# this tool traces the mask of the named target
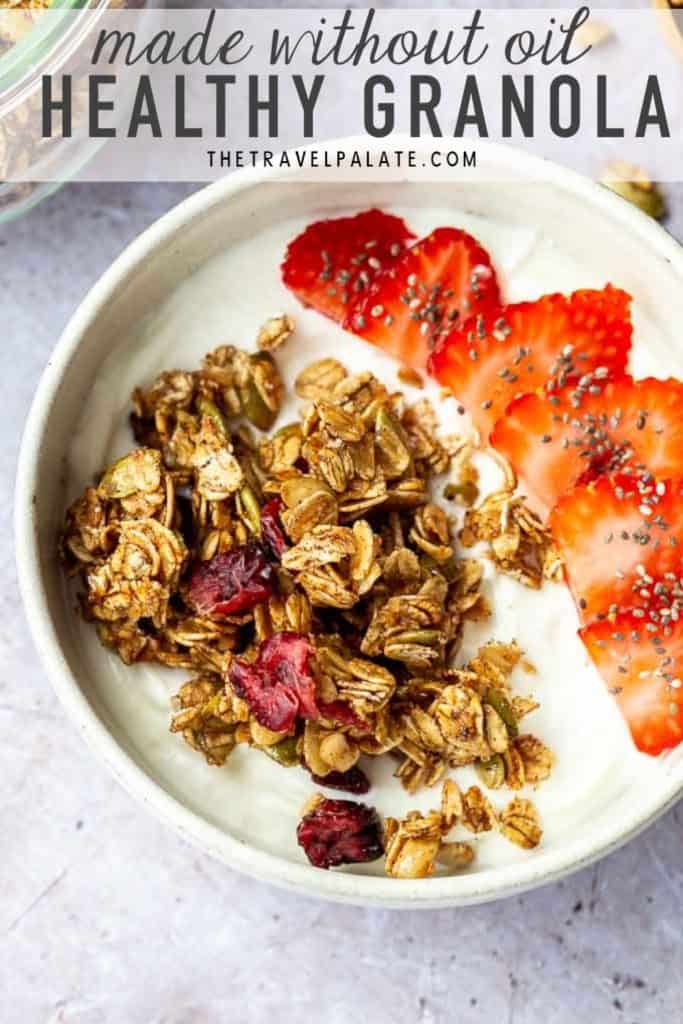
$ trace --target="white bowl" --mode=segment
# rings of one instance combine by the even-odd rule
[[[461,875],[400,882],[357,869],[325,872],[310,867],[292,842],[280,843],[281,823],[271,829],[268,813],[255,819],[256,787],[282,787],[294,833],[296,802],[308,787],[261,756],[256,776],[240,767],[218,812],[215,789],[186,785],[187,772],[231,772],[185,762],[179,739],[161,731],[153,747],[142,743],[129,718],[113,711],[107,693],[119,683],[107,667],[96,673],[84,638],[66,594],[54,547],[67,498],[65,457],[104,360],[119,341],[134,333],[145,315],[156,308],[216,252],[262,232],[286,216],[306,219],[375,205],[420,207],[437,203],[518,226],[532,225],[596,275],[611,279],[635,295],[639,322],[654,327],[659,347],[653,354],[664,375],[682,371],[671,325],[683,322],[683,250],[659,226],[606,190],[566,170],[501,146],[480,146],[478,176],[429,184],[410,182],[286,182],[278,171],[252,170],[238,173],[197,193],[154,224],[122,254],[86,297],[64,332],[41,381],[27,423],[20,456],[16,497],[16,537],[20,584],[33,637],[52,684],[86,740],[127,789],[186,838],[234,868],[273,883],[336,900],[399,907],[440,907],[485,901],[554,880],[612,850],[649,824],[679,797],[683,788],[683,758],[675,756],[653,770],[642,759],[612,799],[597,791],[575,827],[535,851]],[[592,754],[576,731],[576,765],[590,766]],[[210,315],[206,295],[198,295],[198,315]],[[507,179],[494,186],[484,180],[484,172]],[[112,408],[123,410],[128,394],[122,393]],[[615,711],[615,729],[623,729],[624,750],[629,741]],[[347,140],[331,150],[357,145],[359,140]],[[169,366],[163,359],[150,372]],[[132,694],[137,682],[126,680]],[[274,310],[261,309],[261,319]]]

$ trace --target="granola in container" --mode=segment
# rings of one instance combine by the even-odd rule
[[[434,410],[425,398],[391,390],[371,372],[350,373],[340,360],[326,356],[285,382],[277,364],[280,345],[296,343],[292,319],[275,315],[263,325],[252,352],[226,344],[207,354],[196,370],[169,369],[134,390],[130,415],[131,451],[104,469],[67,510],[60,546],[65,571],[79,581],[80,610],[105,645],[126,664],[149,663],[185,670],[187,677],[173,698],[170,728],[212,766],[230,771],[230,758],[239,746],[310,776],[311,786],[340,792],[337,800],[315,794],[303,810],[296,837],[312,864],[323,868],[384,858],[387,875],[405,879],[468,869],[481,837],[494,831],[526,850],[541,841],[541,825],[531,800],[514,795],[523,787],[540,785],[552,771],[553,755],[546,745],[525,728],[524,719],[538,706],[531,695],[518,691],[512,677],[524,654],[515,642],[488,641],[470,658],[461,656],[466,623],[486,620],[490,609],[483,591],[484,559],[532,588],[557,574],[558,562],[547,533],[508,489],[480,499],[469,438],[440,436]],[[388,759],[408,795],[437,787],[436,809],[381,821],[369,798],[374,758]],[[299,415],[287,423],[279,416],[286,389],[292,387],[300,402]],[[459,771],[474,768],[478,784],[459,786]],[[510,791],[513,802],[501,803],[496,790]]]
[[[0,56],[25,37],[31,30],[43,11],[51,6],[51,0],[0,0]]]
[[[146,7],[147,0],[0,0],[0,221],[19,215],[52,192],[95,152],[100,143],[87,138],[88,76],[90,69],[90,52],[89,35],[100,13],[121,9]],[[72,138],[63,137],[56,122],[53,137],[42,137],[42,75],[57,71],[72,78]]]

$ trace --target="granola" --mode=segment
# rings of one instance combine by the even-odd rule
[[[293,386],[304,404],[296,421],[278,424],[285,386],[275,356],[295,330],[289,316],[270,318],[259,331],[254,353],[226,344],[207,354],[197,370],[169,369],[133,392],[130,424],[138,446],[109,466],[68,508],[59,548],[66,573],[82,580],[82,615],[96,626],[102,642],[126,663],[149,662],[187,670],[190,676],[173,699],[172,729],[212,765],[223,765],[238,747],[253,747],[284,767],[301,766],[321,785],[361,794],[369,787],[361,759],[389,755],[395,762],[395,776],[409,794],[443,782],[441,809],[386,820],[383,839],[370,809],[357,813],[348,801],[319,801],[307,811],[299,832],[322,866],[349,862],[351,849],[386,853],[386,872],[396,878],[426,877],[436,871],[464,871],[475,858],[472,844],[449,835],[455,827],[477,834],[499,829],[518,845],[535,846],[541,832],[531,803],[518,799],[503,813],[495,809],[486,792],[539,784],[551,773],[553,756],[541,741],[519,729],[520,721],[538,706],[533,698],[513,692],[512,675],[524,654],[516,643],[487,642],[468,661],[459,656],[465,624],[488,616],[481,561],[464,555],[462,546],[487,540],[497,567],[533,587],[556,574],[558,564],[546,532],[510,489],[480,501],[471,440],[439,437],[435,412],[424,397],[413,405],[369,372],[350,374],[338,359],[323,358],[300,372]],[[482,783],[461,793],[451,773],[473,765]],[[449,469],[458,489],[442,507],[440,478]],[[334,827],[334,851],[319,831],[325,821]],[[459,538],[453,510],[457,505],[465,519]]]
[[[22,39],[29,33],[40,16],[51,4],[52,0],[3,0],[0,4],[0,55]]]
[[[529,800],[515,797],[503,812],[501,818],[501,831],[511,842],[525,849],[532,849],[540,843],[542,835],[542,829],[540,824],[537,810]]]
[[[425,812],[411,811],[402,819],[387,817],[384,830],[385,870],[391,877],[407,879],[424,878],[432,875],[440,868],[449,874],[465,870],[474,862],[476,852],[473,843],[452,837],[453,830],[460,828],[471,833],[498,831],[512,843],[525,849],[531,849],[540,843],[542,833],[538,813],[530,801],[516,797],[502,812],[498,812],[478,787],[472,786],[463,794],[453,780],[446,780],[443,785],[440,808]]]
[[[481,504],[468,511],[460,537],[462,544],[468,548],[479,542],[487,542],[490,557],[498,569],[514,577],[527,586],[538,590],[544,579],[560,580],[562,571],[562,563],[549,531],[530,510],[519,495],[514,494],[512,487],[506,487],[487,496]]]

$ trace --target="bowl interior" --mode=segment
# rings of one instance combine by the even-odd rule
[[[54,548],[64,510],[109,454],[126,445],[125,417],[130,386],[172,365],[195,366],[199,355],[222,342],[249,342],[276,302],[298,317],[302,336],[286,374],[325,350],[392,375],[396,368],[367,347],[299,309],[279,286],[277,268],[290,224],[376,205],[397,209],[428,224],[436,211],[480,233],[500,265],[510,298],[532,297],[541,291],[614,281],[635,296],[640,368],[662,376],[682,370],[674,325],[683,322],[682,259],[665,233],[598,187],[549,171],[549,180],[530,183],[522,166],[517,181],[371,184],[295,182],[246,176],[205,190],[159,223],[118,261],[79,310],[46,374],[28,429],[22,459],[17,513],[22,583],[34,634],[58,690],[88,738],[127,786],[189,837],[235,866],[281,883],[339,898],[422,904],[469,902],[545,880],[609,848],[644,824],[678,794],[683,780],[683,761],[676,755],[656,763],[634,754],[621,722],[585,661],[578,662],[575,698],[557,664],[567,642],[568,658],[582,658],[573,635],[576,624],[567,594],[557,599],[555,619],[533,629],[535,596],[510,583],[502,593],[542,668],[542,703],[560,708],[543,721],[561,744],[561,787],[538,800],[543,813],[553,822],[548,841],[534,854],[482,845],[478,870],[462,876],[401,884],[375,876],[375,868],[324,874],[305,865],[292,837],[298,809],[312,788],[302,772],[284,772],[261,755],[240,752],[222,769],[211,768],[167,731],[168,697],[188,674],[121,666],[74,616],[72,595],[67,596]],[[417,804],[400,794],[385,764],[374,775],[379,807],[388,814]],[[543,266],[533,259],[534,238],[544,239]],[[416,805],[429,808],[437,797],[431,792]]]

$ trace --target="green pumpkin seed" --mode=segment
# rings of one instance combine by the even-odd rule
[[[108,499],[124,499],[138,492],[148,493],[158,488],[161,483],[161,454],[155,450],[140,448],[117,460],[106,469],[98,485],[98,493]]]
[[[440,641],[441,635],[438,630],[405,630],[391,637],[391,644],[416,644],[422,646],[436,646]]]
[[[239,396],[243,414],[253,425],[262,430],[269,430],[277,417],[282,401],[284,388],[277,365],[269,353],[260,350],[249,357],[250,371],[249,376],[239,388]]]
[[[504,760],[501,755],[495,754],[491,758],[477,762],[475,766],[475,770],[478,776],[485,786],[491,789],[498,789],[504,784],[505,778],[505,765]]]
[[[239,394],[243,415],[255,426],[264,431],[269,430],[278,415],[266,405],[253,379],[249,380],[240,390]]]
[[[229,437],[229,430],[227,420],[214,402],[205,396],[199,396],[196,403],[198,412],[204,417],[208,418],[215,426],[222,435],[227,438]]]
[[[261,516],[259,503],[253,490],[248,484],[244,484],[237,493],[236,498],[236,505],[239,516],[253,535],[258,537],[261,533]]]
[[[260,748],[264,753],[279,764],[285,767],[292,767],[300,764],[300,759],[297,750],[297,740],[295,736],[289,736],[272,746]]]
[[[484,696],[484,701],[492,706],[496,711],[506,726],[511,737],[515,738],[518,734],[518,725],[511,704],[502,692],[494,687],[490,687],[486,692]]]
[[[419,557],[419,562],[423,569],[430,575],[440,574],[448,583],[453,583],[459,578],[460,572],[457,560],[454,556],[443,562],[438,562],[429,554],[422,552]]]

